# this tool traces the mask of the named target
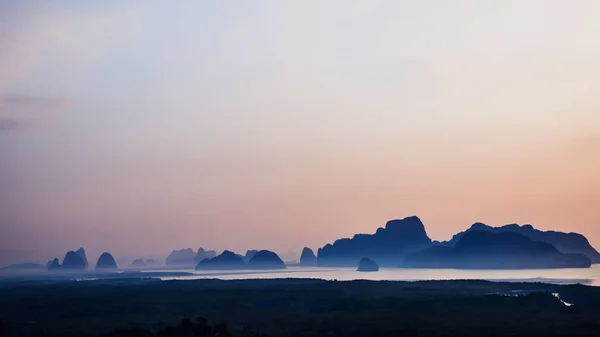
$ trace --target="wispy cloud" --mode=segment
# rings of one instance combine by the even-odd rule
[[[44,118],[47,112],[60,110],[69,104],[69,100],[63,97],[61,92],[49,93],[37,90],[28,91],[21,86],[31,78],[48,76],[42,72],[48,63],[55,69],[65,67],[74,72],[91,66],[108,55],[119,51],[136,40],[141,32],[141,27],[136,7],[117,3],[96,8],[71,4],[63,1],[38,1],[2,0],[0,4],[0,132],[4,133],[22,129],[33,120]]]
[[[53,112],[59,110],[68,104],[67,100],[61,98],[26,94],[7,94],[5,95],[0,95],[0,133],[12,132],[23,128],[26,124],[30,124],[31,120],[35,120],[46,117],[49,112]]]
[[[29,94],[7,94],[0,97],[0,105],[2,105],[9,108],[14,107],[33,107],[54,108],[63,106],[67,103],[66,100],[54,97],[40,96],[33,95]]]
[[[20,124],[17,120],[6,118],[0,118],[0,134],[7,132],[9,132],[15,130],[19,128]]]

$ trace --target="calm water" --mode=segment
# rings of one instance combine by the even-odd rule
[[[445,269],[418,269],[382,268],[379,272],[367,273],[358,272],[352,268],[289,267],[285,270],[259,271],[200,271],[180,270],[187,272],[193,272],[195,275],[176,277],[162,277],[163,280],[182,279],[180,280],[191,279],[214,278],[227,280],[240,279],[305,278],[316,278],[330,280],[354,280],[358,279],[375,280],[399,280],[404,281],[429,280],[478,279],[497,281],[509,281],[540,282],[562,284],[580,283],[590,285],[600,286],[600,265],[593,265],[592,268],[582,269],[552,269],[530,270],[467,270]]]

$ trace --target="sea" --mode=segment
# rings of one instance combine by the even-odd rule
[[[476,279],[507,282],[539,282],[555,284],[580,284],[600,286],[600,263],[589,268],[573,269],[538,269],[516,270],[470,270],[448,269],[415,269],[393,268],[382,268],[377,272],[359,272],[354,268],[335,268],[290,266],[283,270],[260,270],[210,271],[178,270],[169,270],[173,272],[185,272],[189,275],[167,276],[159,277],[164,280],[222,279],[227,280],[252,279],[301,278],[307,278],[344,281],[351,280],[372,280],[409,281],[432,280],[471,280]]]

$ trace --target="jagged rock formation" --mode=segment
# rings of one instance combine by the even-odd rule
[[[61,266],[60,265],[58,258],[56,258],[48,262],[47,267],[48,270],[50,271],[54,271],[59,270]]]
[[[212,250],[205,250],[201,247],[200,247],[197,252],[193,260],[194,264],[194,266],[201,261],[206,258],[210,259],[216,256],[216,251]]]
[[[319,266],[356,266],[362,257],[369,256],[377,261],[382,265],[395,266],[399,266],[406,255],[413,253],[428,247],[431,245],[431,239],[428,237],[423,224],[418,217],[414,216],[399,220],[392,220],[387,223],[385,228],[378,228],[375,234],[357,234],[351,239],[340,239],[319,249],[317,258]]]
[[[198,270],[223,270],[244,269],[247,267],[242,257],[230,251],[226,250],[222,254],[210,259],[207,258],[199,262],[195,269]]]
[[[582,254],[563,254],[549,243],[534,241],[526,236],[516,232],[497,232],[473,230],[463,234],[453,247],[441,245],[432,247],[406,257],[403,266],[415,268],[445,268],[468,269],[527,269],[550,268],[586,268],[591,266],[590,258]]]
[[[88,259],[87,258],[86,253],[83,247],[81,247],[75,252],[81,256],[85,263],[85,268],[87,269],[89,265],[88,263]]]
[[[131,264],[131,267],[143,268],[145,265],[145,263],[143,259],[141,258],[137,258],[139,259],[135,259]]]
[[[193,249],[189,248],[187,249],[175,250],[166,258],[165,262],[167,266],[176,267],[193,267],[195,264],[194,260],[196,256],[196,251],[195,253]]]
[[[300,261],[300,265],[303,266],[316,266],[317,264],[317,258],[314,253],[313,250],[307,247],[304,247],[301,254]]]
[[[95,269],[111,270],[118,269],[118,267],[114,258],[110,253],[104,252],[99,258],[96,265]]]
[[[357,271],[362,272],[374,272],[379,271],[379,266],[377,263],[370,259],[365,257],[360,260]]]
[[[60,269],[63,270],[85,270],[86,266],[85,261],[81,255],[73,251],[69,251],[65,256],[61,265]]]
[[[286,269],[285,263],[283,261],[277,254],[271,251],[265,250],[261,250],[254,254],[254,256],[249,260],[248,264],[248,268],[253,269]]]
[[[251,260],[254,255],[260,251],[258,250],[247,250],[245,255],[243,257],[244,261],[247,263]]]
[[[600,253],[593,248],[585,236],[577,233],[567,233],[555,231],[541,231],[536,229],[530,225],[519,226],[518,224],[512,224],[499,227],[493,227],[480,223],[475,223],[466,231],[456,234],[450,241],[445,243],[454,246],[466,232],[476,230],[480,231],[501,232],[516,232],[526,236],[535,241],[544,242],[551,244],[563,253],[580,253],[585,255],[590,258],[593,263],[600,263]]]
[[[209,259],[214,257],[218,254],[213,250],[205,250],[204,248],[200,247],[197,252],[190,248],[187,249],[175,250],[169,255],[165,261],[167,266],[173,267],[186,268],[192,268],[204,259]]]

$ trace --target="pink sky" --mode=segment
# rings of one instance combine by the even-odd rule
[[[14,0],[0,4],[0,229],[0,264],[28,259],[45,260],[84,245],[92,257],[106,250],[121,256],[163,255],[176,248],[232,249],[239,252],[257,248],[299,252],[304,245],[315,249],[338,238],[373,232],[388,220],[418,214],[432,239],[445,240],[477,221],[496,226],[510,223],[531,224],[540,229],[581,232],[600,248],[600,97],[596,92],[600,85],[600,4],[596,1],[494,1],[484,4],[472,1],[374,2],[259,1],[232,7],[224,3],[150,4],[144,1],[24,2]]]

